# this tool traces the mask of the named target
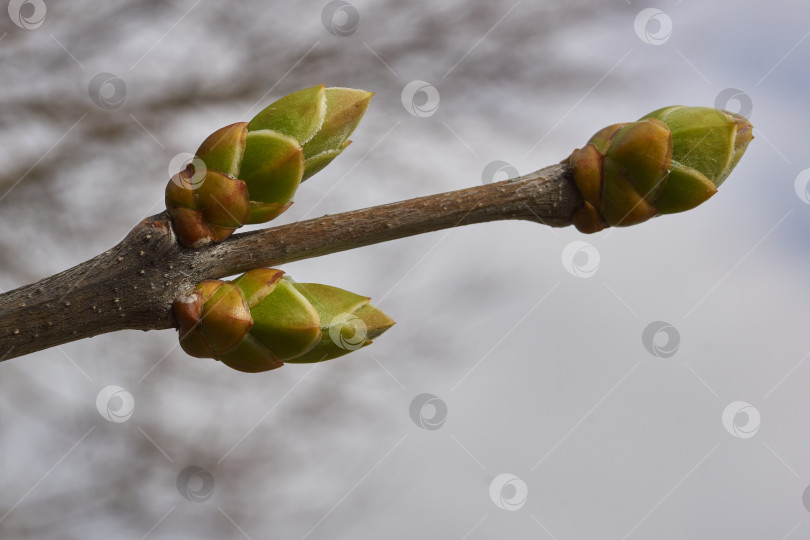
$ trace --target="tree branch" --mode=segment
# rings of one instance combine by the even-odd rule
[[[175,237],[169,216],[164,212],[146,219],[137,225],[120,244],[92,259],[51,277],[0,295],[0,360],[13,358],[76,340],[122,329],[154,330],[176,327],[170,307],[175,298],[205,279],[216,279],[264,266],[272,266],[433,231],[495,220],[522,219],[557,227],[570,226],[572,213],[581,206],[582,200],[571,178],[570,168],[560,163],[516,179],[318,218],[233,236],[221,243],[194,250],[182,247]]]

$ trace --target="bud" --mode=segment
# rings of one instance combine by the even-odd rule
[[[717,187],[721,185],[739,161],[753,137],[753,127],[747,119],[740,115],[722,110],[706,107],[671,106],[654,111],[642,118],[654,118],[662,121],[671,129],[673,140],[673,160],[682,165],[701,172]]]
[[[366,91],[346,88],[327,88],[325,92],[326,114],[319,130],[308,140],[303,145],[306,162],[306,167],[303,180],[305,180],[326,166],[352,142],[347,139],[354,130],[365,113],[374,94]]]
[[[369,299],[338,288],[317,284],[300,284],[283,277],[282,270],[260,268],[248,272],[232,281],[208,280],[201,282],[194,291],[177,299],[172,306],[179,330],[181,347],[191,356],[216,359],[237,370],[247,372],[261,372],[281,367],[284,362],[307,363],[333,359],[369,344],[395,323],[383,313],[369,304]]]
[[[320,85],[290,94],[271,104],[250,121],[230,125],[211,134],[198,149],[196,155],[206,166],[206,175],[194,185],[189,180],[195,174],[192,166],[172,177],[166,189],[166,207],[173,220],[179,240],[187,247],[197,247],[225,239],[237,228],[245,224],[263,223],[272,220],[288,208],[300,183],[322,169],[349,145],[348,137],[356,127],[366,110],[373,93],[345,88],[328,88]]]
[[[293,287],[317,310],[320,323],[320,341],[310,351],[290,361],[297,363],[319,362],[339,357],[372,343],[372,339],[377,337],[393,326],[394,321],[378,309],[369,304],[370,299],[335,287],[318,284],[292,283]]]
[[[584,148],[575,150],[569,158],[574,180],[583,198],[583,206],[572,215],[573,222],[581,232],[592,233],[609,226],[628,226],[645,221],[657,215],[681,212],[694,208],[710,198],[736,165],[753,137],[751,124],[739,115],[711,108],[675,106],[659,109],[635,122],[609,126],[596,133]]]

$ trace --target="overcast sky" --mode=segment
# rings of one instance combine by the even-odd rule
[[[280,223],[481,184],[494,160],[520,175],[561,160],[606,124],[633,120],[663,105],[720,106],[749,116],[756,135],[741,163],[715,197],[697,210],[591,236],[518,221],[476,225],[286,265],[283,269],[298,281],[327,283],[367,295],[399,323],[371,346],[335,361],[248,375],[182,353],[175,332],[118,332],[0,363],[0,536],[11,538],[357,538],[560,539],[805,538],[810,530],[810,424],[807,233],[810,221],[807,97],[810,84],[810,7],[795,2],[679,1],[544,2],[508,0],[407,3],[390,0],[316,1],[14,2],[0,18],[0,165],[0,289],[9,290],[80,263],[117,243],[139,219],[161,211],[169,163],[179,152],[192,152],[207,134],[224,125],[245,120],[278,97],[314,84],[363,88],[377,92],[349,150],[303,186]]]

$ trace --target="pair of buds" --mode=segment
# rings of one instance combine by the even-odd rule
[[[217,130],[202,142],[191,165],[171,178],[166,189],[166,206],[179,241],[189,249],[224,240],[242,225],[268,222],[289,208],[299,184],[329,164],[350,144],[349,138],[367,109],[372,93],[349,88],[326,88],[322,85],[295,92],[274,102],[248,122],[240,122]],[[363,347],[395,323],[382,312],[369,304],[369,298],[327,285],[297,283],[283,276],[283,271],[259,267],[231,281],[207,280],[174,302],[173,311],[178,325],[181,347],[191,356],[217,359],[232,368],[248,373],[276,369],[286,362],[303,363],[326,361]]]

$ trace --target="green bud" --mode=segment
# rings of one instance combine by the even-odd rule
[[[300,363],[318,362],[339,357],[368,344],[395,323],[383,313],[369,304],[369,299],[334,287],[316,284],[300,284],[282,277],[283,271],[263,268],[252,270],[232,281],[207,280],[200,283],[194,291],[177,299],[172,306],[180,333],[180,344],[187,353],[195,357],[216,359],[237,370],[249,372],[265,371],[279,367],[285,362]]]
[[[342,356],[367,345],[393,325],[394,321],[378,309],[369,304],[370,299],[338,288],[319,284],[293,283],[294,288],[302,294],[315,309],[319,315],[321,339],[318,344],[303,355],[290,361],[296,363],[305,363],[325,361]]]
[[[261,204],[285,205],[291,201],[301,180],[304,170],[303,150],[297,140],[274,130],[248,132],[240,177],[247,185],[250,199]],[[261,223],[263,215],[259,212],[251,211],[250,223]]]
[[[346,88],[326,88],[325,93],[326,112],[319,130],[308,140],[303,144],[306,163],[305,180],[323,168],[342,152],[352,142],[347,139],[357,126],[365,113],[374,94],[366,91]]]
[[[673,142],[673,160],[681,164],[700,172],[717,187],[721,185],[736,165],[753,137],[753,127],[747,119],[739,115],[722,110],[704,107],[671,106],[653,112],[642,118],[655,118],[665,123],[672,132]]]
[[[251,333],[269,346],[280,360],[288,361],[307,352],[317,344],[321,336],[318,313],[300,292],[296,290],[288,280],[281,280],[274,291],[252,309],[251,313],[255,318],[255,327]]]
[[[596,232],[608,226],[627,226],[645,221],[656,215],[682,212],[696,207],[712,196],[738,162],[753,137],[751,124],[741,116],[711,108],[674,106],[660,109],[633,123],[612,125],[597,132],[583,149],[577,149],[569,157],[573,178],[583,198],[583,206],[574,213],[571,220],[580,231],[588,233]]]
[[[668,179],[655,203],[656,208],[660,214],[669,214],[682,212],[696,207],[716,193],[716,186],[700,172],[680,163],[673,161],[671,167]]]
[[[273,219],[289,208],[300,183],[326,166],[350,144],[348,137],[358,124],[368,106],[372,93],[347,88],[328,88],[321,85],[295,92],[276,101],[263,110],[250,121],[227,126],[211,134],[198,149],[196,155],[205,165],[207,172],[194,182],[190,181],[195,172],[192,167],[174,176],[166,190],[166,207],[173,219],[178,237],[186,247],[196,247],[225,239],[237,228],[248,223],[263,223]]]
[[[231,177],[238,177],[245,147],[248,128],[246,123],[240,122],[220,129],[211,134],[200,146],[195,155],[203,161],[208,170],[214,170]]]
[[[313,87],[297,91],[278,100],[267,107],[255,116],[248,124],[248,131],[273,130],[293,138],[302,144],[309,140],[316,133],[323,122],[327,110],[326,91],[324,84]]]

